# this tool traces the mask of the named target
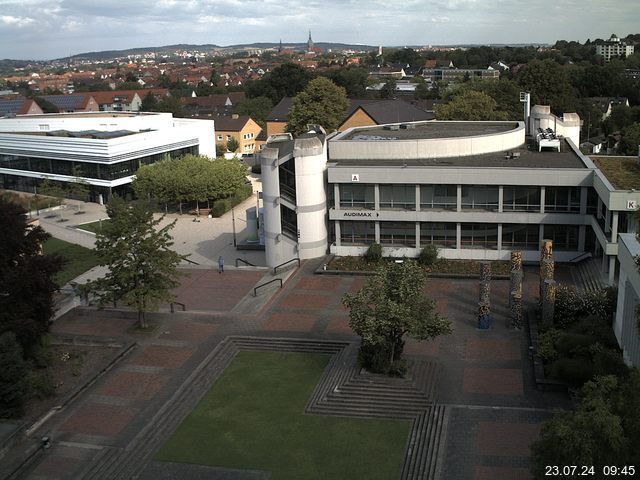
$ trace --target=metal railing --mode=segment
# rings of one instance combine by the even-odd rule
[[[292,262],[296,261],[299,267],[300,265],[300,259],[298,258],[294,258],[292,259],[287,261],[281,264],[274,267],[273,271],[274,275],[277,273],[277,269],[286,265],[287,265]]]
[[[253,289],[254,293],[254,297],[257,297],[257,290],[270,284],[275,282],[279,282],[280,284],[280,288],[283,288],[283,283],[282,279],[278,278],[276,278],[258,286],[257,286]]]
[[[196,265],[200,265],[200,264],[196,262],[191,260],[188,258],[184,258],[185,261],[192,264]]]
[[[180,302],[171,302],[170,305],[170,311],[171,313],[175,313],[175,310],[174,305],[178,305],[182,307],[182,311],[186,311],[186,305]]]
[[[255,265],[241,258],[236,258],[235,261],[235,266],[238,267],[238,262],[241,262],[247,265],[248,266],[255,266]]]

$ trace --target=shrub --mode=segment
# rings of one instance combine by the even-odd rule
[[[593,338],[593,342],[598,342],[606,347],[613,348],[617,348],[618,344],[612,329],[607,320],[601,317],[590,315],[581,319],[569,327],[568,331],[580,334],[588,335]]]
[[[616,350],[608,349],[603,349],[595,354],[593,358],[594,368],[596,375],[614,375],[618,377],[625,377],[629,374],[629,369],[626,364],[625,364],[621,354]]]
[[[556,288],[556,298],[554,312],[554,324],[564,327],[576,321],[582,306],[582,302],[574,289],[561,285]]]
[[[433,266],[436,262],[438,258],[439,251],[436,245],[427,245],[423,247],[418,257],[418,262],[424,266],[429,267]]]
[[[211,215],[214,217],[219,217],[231,209],[231,203],[229,199],[221,199],[213,202],[211,210]]]
[[[559,329],[551,328],[538,336],[538,348],[537,353],[546,363],[551,362],[557,359],[559,355],[556,349],[555,344],[562,332]]]
[[[397,345],[395,353],[396,360],[390,362],[391,351],[389,346],[385,344],[378,344],[374,345],[366,344],[361,345],[359,353],[359,360],[361,365],[370,372],[402,377],[406,374],[408,366],[405,360],[400,358],[404,345],[404,340],[401,345]]]
[[[567,333],[561,333],[555,343],[555,347],[558,353],[562,356],[569,356],[577,354],[588,353],[589,351],[589,347],[597,341],[593,336],[569,332]]]
[[[31,371],[27,377],[27,381],[29,385],[32,396],[33,396],[39,399],[43,399],[54,395],[56,388],[54,381],[48,369],[41,369],[39,370]]]
[[[374,243],[369,246],[367,251],[364,256],[366,261],[371,263],[380,261],[382,257],[382,247],[379,243]]]
[[[579,387],[592,378],[594,374],[594,369],[593,364],[588,357],[577,357],[575,358],[562,358],[554,362],[550,365],[548,370],[551,377],[565,382],[574,387]]]

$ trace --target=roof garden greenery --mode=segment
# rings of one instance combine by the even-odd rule
[[[595,164],[603,173],[616,190],[640,189],[640,167],[637,157],[622,157],[592,156],[591,158]]]

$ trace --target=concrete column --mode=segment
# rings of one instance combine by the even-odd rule
[[[380,209],[380,193],[379,184],[375,184],[374,187],[374,208],[376,211]]]
[[[461,249],[461,223],[457,222],[459,223],[456,223],[456,249]]]
[[[585,225],[581,225],[580,227],[579,225],[578,246],[578,250],[582,252],[584,252],[585,248],[586,234],[586,227]]]
[[[545,225],[541,224],[539,226],[539,245],[542,245],[542,241],[544,240],[544,226]]]
[[[420,205],[421,201],[420,192],[420,185],[415,185],[415,199],[416,205],[415,209],[418,213],[420,210]]]
[[[460,212],[462,211],[462,185],[458,184],[457,187],[457,211]]]
[[[502,224],[498,224],[497,237],[497,250],[500,251],[502,250]]]
[[[581,187],[580,194],[580,214],[582,215],[586,215],[587,213],[587,205],[588,191],[588,187]]]
[[[606,209],[605,212],[605,227],[604,231],[605,235],[606,233],[611,231],[610,223],[611,217],[611,211],[608,209]]]
[[[545,201],[546,187],[544,186],[541,187],[540,196],[540,213],[545,213],[545,207],[546,199]]]
[[[380,223],[381,222],[377,221],[375,223],[375,243],[381,244],[380,243]]]
[[[615,211],[612,214],[611,238],[611,243],[616,243],[617,241],[618,228],[619,212]]]
[[[501,213],[503,212],[504,189],[504,188],[501,184],[499,187],[498,194],[498,212]]]
[[[341,222],[339,221],[334,221],[335,242],[337,247],[341,246]]]
[[[334,201],[335,209],[340,209],[340,187],[337,183],[333,185],[334,191]]]
[[[597,219],[598,219],[602,218],[601,209],[601,207],[603,203],[600,197],[598,195],[597,200],[597,204],[596,215]]]
[[[420,222],[415,222],[415,228],[416,244],[416,248],[421,248],[420,235]]]
[[[612,255],[613,256],[609,256],[609,265],[608,280],[608,284],[610,285],[614,285],[615,280],[616,262],[616,256]]]

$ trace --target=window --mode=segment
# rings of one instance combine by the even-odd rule
[[[416,247],[415,223],[411,222],[380,222],[380,243],[388,245],[411,247]]]
[[[469,249],[474,248],[497,249],[498,231],[498,224],[492,224],[468,223],[463,223],[461,226],[461,248]]]
[[[365,245],[375,243],[375,222],[370,222],[362,221],[364,222],[352,221],[341,221],[340,224],[341,240],[341,244],[346,245]]]
[[[457,210],[457,185],[421,185],[420,190],[420,205],[421,209],[430,209]]]
[[[232,136],[230,135],[226,135],[226,140],[229,141],[231,140]]]
[[[456,223],[440,223],[424,222],[420,224],[420,242],[421,246],[432,244],[438,246],[446,248],[456,248]]]
[[[579,213],[580,209],[580,187],[545,187],[545,212],[572,212]]]
[[[282,197],[295,203],[296,199],[296,191],[295,168],[295,159],[292,159],[285,162],[279,166],[280,192]]]
[[[217,138],[218,141],[222,141],[223,140],[223,136],[222,135],[218,135]]]
[[[281,214],[281,221],[282,233],[288,237],[297,241],[298,237],[297,218],[296,212],[292,210],[283,205],[280,206]]]
[[[49,131],[49,125],[47,124],[40,124],[39,126],[39,130],[42,131]]]
[[[553,241],[553,248],[556,250],[562,250],[577,251],[578,247],[578,238],[579,226],[575,225],[544,225],[544,238],[549,239]]]
[[[380,185],[380,208],[396,209],[415,210],[415,185],[397,185]]]
[[[540,211],[540,187],[503,186],[503,211],[526,211],[533,212]]]
[[[539,245],[539,225],[535,224],[528,225],[526,224],[503,224],[502,231],[502,248],[518,250],[516,249],[529,250],[537,250]]]
[[[374,200],[374,185],[369,185],[341,184],[340,187],[340,208],[357,208],[374,209],[375,205]]]
[[[462,209],[479,210],[498,210],[498,186],[482,186],[464,185],[462,188],[462,199],[461,203]]]

